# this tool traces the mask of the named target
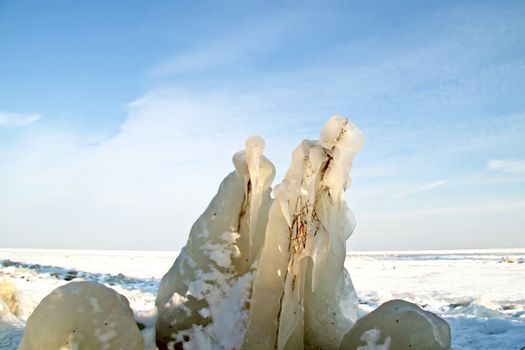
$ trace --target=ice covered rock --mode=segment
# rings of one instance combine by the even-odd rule
[[[447,350],[451,348],[451,333],[448,323],[435,314],[424,310],[412,303],[401,300],[391,300],[381,305],[374,311],[360,319],[355,325],[345,336],[339,350],[370,350],[374,349],[395,350],[417,349],[434,350]]]
[[[320,140],[304,140],[293,153],[291,165],[282,183],[274,189],[275,200],[270,210],[264,244],[254,282],[248,327],[244,344],[244,349],[337,349],[357,317],[357,299],[349,276],[343,265],[346,255],[345,243],[355,227],[354,219],[344,200],[343,194],[350,184],[349,173],[353,159],[363,145],[364,139],[359,129],[344,117],[334,115],[322,129]]]
[[[133,317],[133,313],[126,298],[115,291],[101,284],[94,282],[72,282],[54,290],[42,300],[27,321],[22,341],[19,350],[33,350],[98,349],[103,350],[120,349],[144,350],[143,340]]]
[[[254,136],[247,140],[245,150],[234,154],[233,161],[236,170],[229,174],[222,182],[217,193],[205,211],[193,225],[187,243],[171,268],[164,276],[161,281],[156,301],[158,311],[157,330],[157,344],[160,349],[174,348],[199,349],[217,348],[222,349],[237,349],[241,347],[244,337],[255,262],[259,255],[263,244],[269,209],[272,202],[270,197],[271,187],[275,172],[273,164],[263,155],[264,142],[260,137]]]
[[[20,298],[15,285],[11,279],[0,272],[0,349],[16,349],[17,346],[21,338],[23,322],[20,318],[21,311]]]
[[[9,318],[13,315],[17,315],[18,303],[18,298],[15,285],[8,277],[0,273],[0,319],[5,318]]]

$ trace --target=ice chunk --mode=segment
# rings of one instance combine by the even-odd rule
[[[244,345],[245,349],[291,349],[316,348],[331,349],[338,348],[344,336],[352,326],[357,316],[357,299],[348,275],[343,266],[346,253],[345,243],[355,225],[343,197],[344,192],[349,185],[348,175],[354,158],[363,145],[363,137],[359,129],[344,117],[334,115],[323,127],[319,141],[305,140],[293,152],[291,165],[283,181],[274,191],[276,199],[270,210],[265,240],[254,283],[247,334]]]
[[[12,280],[12,279],[0,272],[0,349],[16,349],[21,338],[22,332],[23,322],[20,318],[24,313],[23,307],[16,287]]]
[[[69,349],[133,349],[140,350],[144,349],[144,344],[127,299],[115,291],[99,283],[93,282],[72,282],[54,290],[42,300],[27,321],[22,341],[19,350],[30,350],[37,349],[46,350]]]
[[[8,277],[0,273],[0,319],[5,318],[9,318],[13,315],[17,315],[18,305],[19,303],[15,285]]]
[[[375,330],[374,334],[379,335],[374,340],[375,344],[389,344],[388,350],[415,349],[438,350],[449,350],[451,346],[451,333],[448,323],[433,313],[424,310],[414,304],[401,300],[392,300],[380,305],[377,309],[360,319],[355,325],[345,336],[339,350],[368,349],[377,349],[381,347],[371,347],[370,330]]]
[[[260,137],[252,136],[246,142],[246,150],[234,154],[233,161],[236,170],[228,175],[221,184],[217,193],[205,211],[192,227],[188,241],[170,270],[165,274],[161,281],[156,301],[158,310],[157,333],[157,344],[160,350],[175,347],[188,349],[208,346],[225,349],[239,349],[243,342],[248,312],[248,305],[253,278],[253,270],[263,244],[269,208],[272,202],[270,186],[275,174],[274,166],[263,154],[264,142]]]

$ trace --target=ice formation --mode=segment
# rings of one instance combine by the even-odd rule
[[[239,349],[243,342],[248,311],[248,305],[253,277],[254,263],[257,259],[264,241],[264,234],[271,202],[270,193],[275,171],[273,164],[263,155],[264,141],[256,135],[246,140],[246,149],[234,155],[233,160],[235,171],[229,174],[222,182],[217,193],[206,210],[192,227],[188,241],[173,265],[161,280],[156,302],[158,310],[157,331],[157,344],[160,349],[179,348],[184,344],[184,348],[201,349],[215,348],[224,349]]]
[[[17,342],[17,338],[21,333],[23,323],[20,317],[24,312],[24,309],[21,304],[20,296],[12,279],[0,272],[0,349],[16,349]]]
[[[320,141],[304,140],[293,153],[291,165],[282,183],[274,189],[275,201],[270,210],[265,242],[254,281],[248,328],[244,345],[245,349],[337,349],[344,335],[352,326],[357,316],[357,299],[348,274],[343,265],[346,254],[345,242],[352,232],[355,225],[353,217],[342,196],[350,183],[348,175],[354,157],[361,148],[364,140],[360,130],[342,116],[333,116],[322,129]]]
[[[2,274],[0,274],[0,319],[8,319],[17,314],[18,306],[18,299],[17,295],[16,288],[12,281],[8,278]]]
[[[27,321],[22,341],[18,350],[35,350],[98,349],[103,350],[120,349],[144,350],[143,340],[133,317],[133,313],[126,298],[113,290],[99,283],[93,282],[71,282],[54,290],[42,300]]]
[[[378,349],[399,350],[404,349],[448,350],[451,346],[451,333],[448,323],[433,313],[424,310],[414,304],[401,300],[391,300],[381,305],[375,310],[358,321],[355,325],[345,336],[339,350],[369,350]]]
[[[345,242],[354,228],[354,220],[342,197],[349,184],[348,174],[354,157],[363,145],[362,133],[344,117],[334,115],[324,127],[319,141],[305,140],[293,153],[292,164],[282,183],[274,189],[274,201],[270,196],[274,170],[272,163],[262,155],[264,143],[259,137],[252,137],[246,141],[246,150],[235,155],[233,159],[236,170],[225,178],[212,202],[192,228],[188,242],[170,270],[162,279],[156,302],[159,314],[157,325],[157,343],[159,348],[212,349],[292,349],[320,347],[335,350],[356,319],[357,301],[349,276],[343,266],[346,253]]]

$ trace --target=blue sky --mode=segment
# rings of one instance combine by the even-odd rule
[[[191,224],[205,208],[223,178],[232,168],[230,155],[243,147],[245,137],[256,133],[266,139],[268,157],[276,164],[278,182],[289,165],[291,151],[304,138],[316,138],[326,119],[335,113],[345,115],[362,129],[367,141],[351,172],[352,185],[346,197],[357,218],[357,228],[347,245],[349,249],[364,250],[525,247],[525,4],[521,1],[382,1],[272,2],[218,1],[188,2],[94,1],[0,1],[0,238],[3,247],[142,249],[178,249],[185,243]]]

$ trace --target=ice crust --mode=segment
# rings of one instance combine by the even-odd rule
[[[525,281],[521,278],[525,273],[525,253],[523,249],[400,252],[348,252],[345,264],[352,274],[352,278],[359,300],[359,315],[364,316],[388,300],[401,298],[419,305],[425,305],[424,309],[436,313],[448,322],[452,331],[452,349],[457,350],[486,349],[497,350],[520,349],[525,345],[525,304],[523,300]],[[180,252],[168,251],[42,250],[0,248],[0,270],[16,287],[19,313],[11,319],[0,321],[0,350],[16,350],[20,343],[26,319],[40,301],[55,288],[68,282],[63,279],[71,269],[78,271],[79,279],[103,282],[128,298],[136,320],[145,327],[142,331],[146,349],[155,350],[155,314],[153,309],[160,279],[173,263],[174,258]],[[514,263],[500,263],[502,257],[507,257]]]

